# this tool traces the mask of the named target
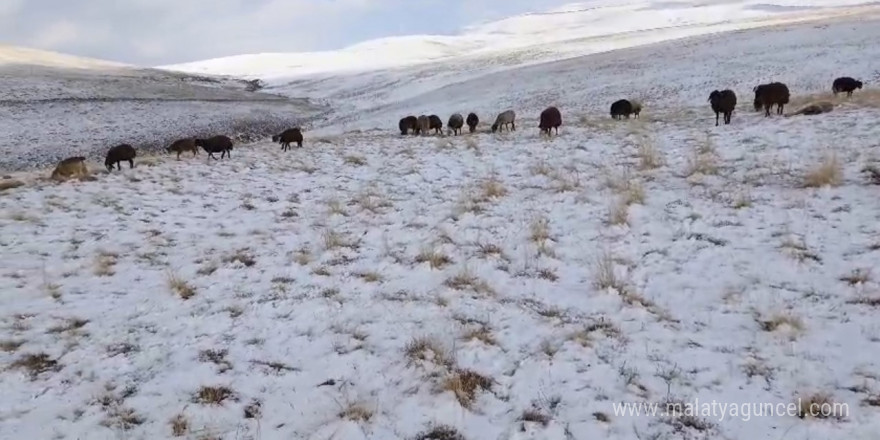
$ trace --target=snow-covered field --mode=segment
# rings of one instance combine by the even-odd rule
[[[95,173],[95,181],[48,182],[44,172],[15,174],[26,185],[0,191],[0,366],[0,430],[4,438],[91,439],[574,439],[873,439],[880,428],[880,351],[877,187],[861,171],[866,164],[880,166],[880,93],[876,90],[879,22],[866,12],[857,18],[708,36],[518,68],[493,77],[458,77],[457,84],[404,99],[366,103],[369,96],[390,95],[394,86],[376,82],[370,90],[347,89],[359,119],[340,110],[323,130],[362,129],[334,135],[307,130],[305,148],[285,152],[268,142],[236,147],[230,159],[143,157],[134,169]],[[751,109],[752,86],[773,79],[789,83],[796,106],[813,98],[833,99],[839,106],[826,115],[765,118]],[[395,130],[402,115],[473,110],[484,116],[477,135],[402,137]],[[628,415],[614,409],[623,402],[752,405],[707,410],[683,417]],[[740,100],[731,125],[716,127],[706,99],[712,88],[734,87]],[[606,106],[627,93],[641,97],[647,106],[640,119],[611,121]],[[557,103],[565,119],[558,138],[541,138],[536,128],[539,109]],[[860,76],[867,85],[852,98],[826,96],[834,76]],[[492,115],[508,105],[520,115],[515,133],[486,134]],[[831,417],[795,416],[797,403],[826,403]],[[411,81],[412,71],[400,70],[399,82]]]
[[[122,142],[130,143],[144,152],[157,149],[180,137],[213,133],[239,134],[230,131],[249,126],[284,126],[308,122],[325,109],[302,99],[294,99],[266,93],[249,92],[245,81],[147,69],[23,48],[0,46],[0,171],[19,170],[48,165],[69,156],[84,155],[96,160],[102,157],[107,148]]]

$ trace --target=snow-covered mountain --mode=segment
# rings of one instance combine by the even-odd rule
[[[877,8],[868,2],[852,0],[779,0],[771,1],[745,0],[695,0],[659,2],[640,0],[607,1],[599,0],[572,4],[546,12],[525,14],[465,28],[459,35],[445,36],[420,35],[384,38],[361,43],[336,51],[300,53],[274,53],[242,55],[160,67],[175,71],[256,78],[268,82],[267,90],[275,93],[323,100],[334,109],[327,125],[339,129],[386,127],[397,120],[386,115],[387,111],[410,112],[435,112],[462,111],[460,95],[453,93],[451,88],[483,95],[483,111],[492,111],[504,102],[515,103],[485,90],[503,82],[491,80],[493,74],[608,51],[645,46],[675,39],[754,28],[872,14]],[[547,74],[532,77],[548,81]],[[674,66],[674,60],[663,60],[667,65]],[[477,89],[470,88],[472,82],[481,84]],[[645,56],[650,56],[650,50],[644,49]]]

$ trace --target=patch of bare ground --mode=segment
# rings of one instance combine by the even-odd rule
[[[446,425],[437,425],[417,434],[412,440],[467,440],[461,433],[454,428]]]
[[[441,342],[434,338],[426,337],[419,337],[412,340],[405,346],[404,351],[406,357],[409,365],[420,364],[426,362],[448,369],[452,368],[455,364],[455,360],[452,354]]]
[[[355,422],[369,422],[372,418],[375,412],[373,408],[362,402],[353,402],[346,405],[341,409],[337,415],[339,418]]]

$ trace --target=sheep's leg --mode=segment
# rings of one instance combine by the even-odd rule
[[[298,148],[302,148],[303,144],[303,141],[297,141]]]
[[[133,159],[129,159],[130,167],[131,170],[134,166],[134,164]]]
[[[719,124],[719,114],[720,113],[716,112],[716,128]],[[725,117],[726,119],[726,116]]]

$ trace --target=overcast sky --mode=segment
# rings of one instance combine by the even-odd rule
[[[162,65],[237,54],[263,52],[286,52],[336,49],[368,39],[393,35],[454,33],[467,25],[530,11],[540,11],[573,2],[546,0],[0,0],[0,42],[142,65]]]

